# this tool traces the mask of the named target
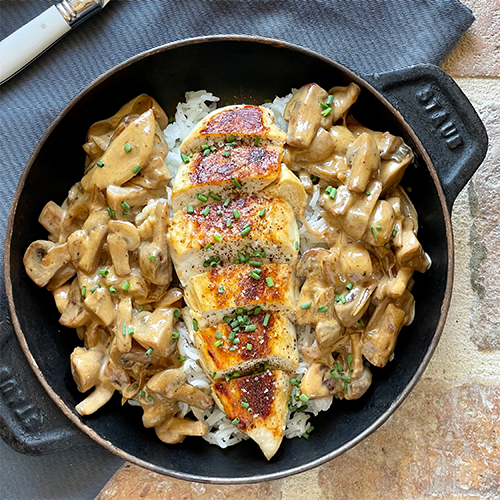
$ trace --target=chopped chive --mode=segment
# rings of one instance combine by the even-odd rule
[[[348,354],[347,359],[347,361],[350,365],[352,362],[353,358],[352,354]]]
[[[252,272],[251,274],[250,272],[250,277],[251,277],[256,280],[259,280],[260,279],[260,275],[258,273],[254,272]]]
[[[148,356],[150,356],[152,354],[153,350],[153,348],[151,347],[146,351],[145,355]]]
[[[205,195],[201,194],[198,194],[197,197],[198,200],[203,202],[207,202],[208,200],[208,199]]]
[[[326,189],[325,187],[325,193],[329,195],[330,193],[333,188],[333,187],[329,185],[329,187],[328,185]]]
[[[214,379],[216,375],[216,372],[213,372],[212,377]]]
[[[233,341],[235,338],[235,332],[233,331],[228,335],[228,339],[231,341]]]
[[[223,322],[224,321],[228,323],[231,323],[232,319],[232,318],[228,316],[224,316],[223,318]]]
[[[344,391],[347,391],[348,389],[348,383],[346,380],[344,383]]]
[[[377,236],[375,230],[375,228],[373,227],[371,227],[371,230],[374,240],[377,241]]]
[[[337,370],[334,369],[330,371],[331,375],[336,379],[339,379],[340,377],[337,371]]]
[[[176,319],[180,318],[180,311],[176,309],[175,311],[174,309],[174,314],[173,312],[175,318],[178,318]]]
[[[137,175],[142,168],[140,164],[136,165],[133,169],[133,173]]]
[[[370,196],[371,194],[371,192],[367,190],[365,190],[365,194],[366,196]]]
[[[201,149],[204,150],[206,150],[210,148],[211,147],[207,144],[203,144],[202,146],[201,144]]]
[[[170,116],[169,118],[168,116],[168,121],[169,123],[173,123],[175,120],[175,116]]]
[[[234,210],[233,213],[234,218],[236,219],[240,218],[240,212],[238,210]]]
[[[212,152],[214,152],[218,149],[214,146],[210,146],[210,151]]]
[[[172,338],[175,339],[179,338],[180,337],[180,333],[179,332],[176,332],[172,333]]]
[[[226,223],[226,227],[229,227],[227,228],[231,227],[232,222],[230,221],[232,220],[227,220]]]
[[[96,162],[96,165],[101,168],[105,165],[104,164],[103,162],[99,160],[99,161]]]
[[[222,337],[222,333],[219,331],[218,330],[215,334],[215,336],[217,339],[221,339]]]
[[[328,307],[326,306],[320,306],[318,309],[319,312],[326,312],[328,311]]]
[[[332,108],[330,107],[328,107],[325,109],[320,113],[324,116],[327,116],[332,110]]]
[[[259,305],[258,307],[256,307],[253,313],[255,315],[261,314],[260,313],[262,309]]]
[[[332,188],[329,194],[329,198],[332,200],[334,200],[336,196],[337,192],[337,189],[336,188]]]
[[[316,176],[313,175],[312,174],[310,178],[312,183],[314,184],[318,182],[319,180],[320,179]]]
[[[353,287],[353,283],[349,283],[346,285],[346,289],[348,290],[351,290]]]
[[[182,362],[186,361],[186,357],[181,355],[182,356],[178,356],[177,360],[181,362]]]
[[[123,211],[122,214],[124,217],[128,216],[129,214],[129,212],[127,211]]]
[[[190,157],[183,153],[181,153],[181,158],[184,163],[187,164],[190,162]]]
[[[221,201],[221,200],[220,196],[217,195],[211,192],[210,191],[209,196],[215,200],[220,201]]]
[[[301,401],[306,402],[309,400],[308,396],[304,394],[301,394],[299,398]]]
[[[295,410],[296,413],[299,413],[304,411],[307,410],[308,406],[309,405],[303,405],[301,406],[296,409]]]
[[[221,347],[222,345],[222,340],[219,340],[217,341],[213,344],[217,347]]]
[[[221,242],[223,238],[222,237],[220,234],[216,233],[214,236],[214,238],[217,242]]]
[[[121,288],[125,291],[129,290],[130,286],[130,283],[127,281],[125,281]]]
[[[251,232],[251,227],[247,227],[241,231],[241,236],[243,237],[247,235]]]
[[[254,146],[258,146],[260,141],[260,138],[258,137],[256,137],[254,141]]]
[[[105,277],[109,274],[109,270],[105,269],[104,270],[100,270],[99,273],[101,276]]]
[[[324,103],[320,103],[320,104],[323,109],[327,109],[329,106],[328,104]]]
[[[232,352],[236,351],[237,349],[237,347],[233,346],[228,349],[228,350]]]
[[[337,369],[339,372],[343,372],[344,371],[342,363],[339,361],[336,362]]]
[[[246,348],[248,350],[252,350],[253,346],[251,345],[253,344],[247,343]]]
[[[116,293],[116,288],[114,286],[110,286],[109,289],[112,294]]]
[[[266,280],[266,284],[267,282],[268,287],[272,287],[274,286],[274,282],[272,278],[271,277],[267,277]]]
[[[229,197],[225,200],[224,205],[224,207],[227,207],[229,204],[231,200],[231,198]]]
[[[365,324],[363,320],[361,318],[359,321],[360,326],[363,327],[365,326]]]
[[[248,407],[250,406],[248,402],[246,402],[242,401],[241,404],[242,407],[246,409],[250,408]]]
[[[250,324],[245,326],[245,332],[255,331],[257,327],[256,326],[255,324]]]
[[[265,250],[262,250],[261,255],[262,258],[266,258],[266,254]]]
[[[297,241],[295,241],[295,249],[298,250],[299,248],[299,242]]]
[[[393,230],[392,233],[392,237],[395,237],[397,234],[397,230]]]
[[[227,142],[234,142],[236,138],[235,137],[234,135],[230,135],[227,140],[229,141]]]
[[[237,179],[233,178],[231,179],[233,183],[237,189],[242,189],[242,185],[241,184]]]
[[[224,286],[220,285],[222,286],[219,286],[218,291],[220,293],[224,293],[225,289]]]
[[[352,379],[352,377],[348,375],[342,375],[340,378],[343,380],[347,381],[351,381]]]
[[[211,248],[212,244],[211,243],[207,243],[204,247],[206,249],[207,249]]]
[[[109,207],[107,207],[107,211],[109,215],[110,218],[114,219],[115,217],[115,211]]]
[[[329,95],[326,102],[327,105],[331,106],[332,102],[333,104],[334,97],[333,95]]]
[[[141,390],[139,393],[140,398],[141,397],[145,397],[146,395],[145,391]]]
[[[93,293],[99,288],[101,287],[99,285],[95,285],[97,286],[92,287],[90,291],[92,292],[90,293]]]
[[[248,263],[248,264],[256,267],[260,266],[260,262],[252,260],[251,259]]]
[[[126,336],[127,335],[127,331],[126,324],[124,321],[122,324],[122,332],[123,336]]]
[[[378,231],[382,230],[382,226],[378,225],[377,224],[376,228]]]
[[[336,302],[338,303],[340,299],[338,294],[336,292],[335,295],[335,302]]]
[[[202,212],[202,215],[206,216],[204,217],[208,216],[208,215],[210,211],[210,207],[207,206]]]
[[[244,225],[243,229],[248,229],[246,228],[251,227],[251,223],[249,222],[248,222]]]
[[[134,385],[133,383],[133,389],[137,390],[139,388],[139,384],[135,383]]]
[[[193,326],[193,328],[195,332],[198,331],[198,322],[196,318],[193,318],[192,322]]]
[[[126,153],[129,153],[132,149],[131,145],[128,143],[127,143],[124,145],[124,149]]]
[[[227,158],[228,157],[232,154],[231,153],[230,151],[226,151],[222,153],[223,156]]]
[[[147,400],[151,402],[151,400],[152,402],[154,398],[153,397],[153,396],[149,395],[147,398]]]
[[[237,426],[239,424],[240,420],[237,416],[236,418],[231,421],[231,424],[235,426]]]
[[[156,256],[152,255],[150,255],[149,258],[150,261],[154,262],[156,260]]]
[[[81,294],[84,298],[86,295],[86,286],[82,286],[81,290]]]
[[[341,302],[344,304],[346,303],[345,295],[343,294],[339,296]]]
[[[210,149],[207,149],[203,151],[203,156],[209,156],[211,153]]]
[[[293,378],[288,382],[293,385],[298,387],[299,385],[300,387],[300,381],[294,378]]]
[[[310,308],[312,304],[311,303],[309,300],[308,302],[306,302],[302,304],[301,305],[301,309],[305,310],[306,309]]]
[[[189,213],[193,213],[194,211],[194,209],[192,205],[188,205],[187,208],[187,212]]]
[[[262,217],[264,216],[266,212],[266,208],[264,208],[259,212],[259,216]]]
[[[270,316],[271,315],[267,314],[266,315],[263,322],[263,326],[267,326],[270,318]]]

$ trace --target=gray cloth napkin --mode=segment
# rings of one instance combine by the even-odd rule
[[[153,47],[184,38],[217,34],[252,34],[281,39],[315,50],[344,64],[360,74],[388,71],[420,63],[440,64],[474,20],[470,10],[456,0],[145,0],[112,0],[106,9],[69,34],[22,72],[1,87],[0,94],[0,254],[3,258],[3,243],[10,204],[20,175],[39,138],[62,108],[84,87],[103,72],[128,58]],[[2,461],[0,498],[7,500],[44,499],[91,499],[103,485],[107,476],[123,462],[100,449],[82,450],[81,446],[45,460],[10,453],[11,458]],[[5,37],[52,5],[55,0],[0,0],[0,39]],[[0,303],[4,320],[6,306],[2,272],[0,272]],[[1,456],[6,459],[7,453],[2,442]],[[81,167],[61,164],[61,168]]]

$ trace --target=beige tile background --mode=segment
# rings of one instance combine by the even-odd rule
[[[476,107],[488,130],[490,146],[486,160],[457,199],[453,211],[456,263],[453,297],[446,326],[438,348],[421,381],[396,413],[377,431],[356,447],[335,460],[308,472],[279,481],[243,486],[217,486],[185,482],[158,475],[126,463],[105,486],[96,500],[281,500],[427,500],[500,500],[500,0],[464,0],[474,13],[476,21],[443,65]]]

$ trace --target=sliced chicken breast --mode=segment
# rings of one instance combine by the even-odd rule
[[[215,383],[212,388],[213,397],[217,404],[239,430],[246,434],[258,444],[268,460],[272,458],[279,448],[283,438],[288,410],[287,406],[290,393],[289,375],[281,370],[272,371],[268,370],[262,373]]]
[[[200,354],[200,359],[207,376],[217,380],[234,373],[247,374],[252,372],[259,366],[268,366],[271,370],[278,369],[293,373],[297,368],[299,359],[296,344],[295,326],[283,314],[263,312],[259,307],[252,311],[238,311],[233,317],[229,317],[222,323],[193,333],[194,342]]]
[[[255,145],[257,139],[257,144],[262,146],[273,145],[282,147],[286,140],[286,134],[274,124],[274,117],[271,111],[263,107],[247,105],[235,105],[217,109],[211,113],[200,122],[183,142],[181,146],[181,153],[188,155],[199,152],[202,146],[210,139],[216,142],[231,143],[236,142],[236,146],[247,145]]]
[[[194,154],[187,164],[183,164],[179,169],[174,182],[172,196],[173,211],[186,210],[189,205],[193,207],[209,202],[213,202],[219,198],[224,200],[229,197],[243,196],[260,192],[268,185],[277,180],[281,174],[281,161],[282,147],[265,147],[255,146],[229,147],[221,143],[222,147],[212,152],[208,149]]]
[[[296,277],[292,266],[285,264],[266,264],[259,267],[255,267],[249,264],[240,264],[227,267],[214,269],[206,273],[193,276],[189,279],[185,292],[185,300],[189,307],[193,322],[201,328],[223,322],[223,317],[233,315],[238,307],[249,309],[259,306],[266,310],[280,312],[293,319],[296,304],[299,292],[299,282]]]
[[[257,267],[262,263],[288,263],[295,266],[298,255],[299,234],[294,214],[289,204],[283,200],[253,196],[255,197],[240,198],[196,208],[189,212],[179,212],[171,219],[168,235],[172,259],[181,283],[185,286],[191,276],[205,272],[215,267],[233,265],[235,261],[250,262]]]

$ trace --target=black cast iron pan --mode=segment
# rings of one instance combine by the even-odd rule
[[[481,163],[487,148],[487,136],[484,127],[471,105],[455,83],[437,67],[425,65],[363,79],[341,65],[307,50],[273,40],[240,36],[221,36],[189,40],[167,45],[137,56],[104,74],[72,100],[50,126],[31,157],[21,178],[12,207],[7,233],[5,255],[6,287],[13,324],[23,350],[36,375],[57,406],[82,430],[99,443],[125,459],[158,472],[189,480],[225,483],[253,482],[278,478],[316,466],[341,454],[379,427],[401,403],[419,379],[436,346],[443,328],[450,300],[453,271],[453,247],[450,212],[454,199]],[[160,442],[153,431],[142,428],[140,408],[121,407],[119,394],[93,416],[83,418],[73,409],[82,398],[71,378],[69,356],[78,341],[75,332],[60,326],[51,294],[38,288],[25,274],[22,259],[26,248],[33,240],[46,238],[46,232],[36,221],[47,200],[63,201],[70,186],[82,177],[84,153],[81,147],[90,124],[112,114],[125,102],[140,93],[152,95],[170,115],[187,90],[207,89],[220,97],[222,103],[258,103],[313,81],[326,88],[355,81],[363,90],[353,110],[355,118],[369,127],[401,135],[415,152],[415,163],[407,171],[402,185],[409,188],[420,218],[419,239],[433,261],[431,269],[423,275],[417,275],[414,291],[417,306],[414,323],[403,330],[398,341],[394,360],[383,369],[373,369],[374,381],[368,393],[358,401],[335,401],[331,409],[312,419],[316,429],[309,439],[285,440],[276,456],[268,463],[256,445],[250,440],[225,450],[210,445],[198,438],[189,438],[180,445],[170,446]],[[0,368],[1,415],[4,435],[34,453],[57,448],[57,442],[71,443],[72,428],[62,424],[59,431],[53,419],[44,420],[26,397],[24,410],[7,398],[2,390],[9,374]],[[11,368],[11,377],[16,383],[16,375]]]

